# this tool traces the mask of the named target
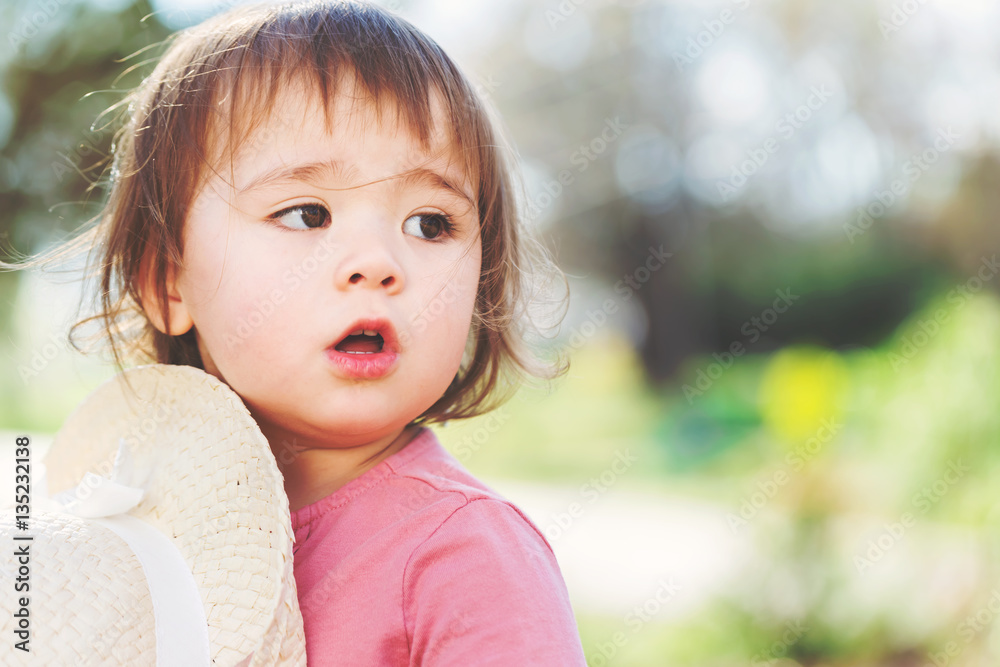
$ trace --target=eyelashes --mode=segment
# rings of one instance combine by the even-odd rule
[[[403,224],[404,233],[408,227],[412,230],[418,230],[424,234],[428,228],[437,230],[432,237],[426,240],[435,240],[440,237],[450,238],[454,236],[455,230],[455,226],[450,215],[441,213],[419,213],[411,216],[406,219]],[[411,226],[410,222],[421,218],[421,222]]]
[[[324,228],[331,222],[332,216],[324,206],[317,204],[305,204],[286,208],[267,217],[268,221],[275,222],[280,229],[298,231]],[[451,215],[438,212],[425,212],[411,215],[403,223],[403,231],[428,241],[438,241],[455,236],[456,226]]]
[[[284,209],[268,217],[268,221],[276,221],[281,226],[288,229],[313,229],[323,227],[331,217],[328,211],[322,206],[315,204],[307,204]],[[285,223],[289,221],[294,221],[293,225]]]

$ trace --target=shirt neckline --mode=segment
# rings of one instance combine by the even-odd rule
[[[342,506],[384,479],[395,471],[437,444],[436,434],[429,428],[422,425],[419,430],[405,446],[332,493],[310,504],[291,512],[291,522],[293,531],[316,520],[329,511]]]

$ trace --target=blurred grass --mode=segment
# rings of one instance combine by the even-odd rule
[[[667,455],[658,444],[656,429],[663,408],[661,399],[644,387],[640,361],[622,337],[607,335],[580,349],[572,356],[570,370],[551,393],[535,388],[524,388],[497,412],[503,417],[502,423],[490,416],[450,423],[439,430],[441,443],[453,452],[473,473],[529,480],[576,481],[598,474],[612,463],[617,455],[628,450],[642,462],[628,474],[656,480],[666,469]]]
[[[782,665],[916,666],[955,637],[954,629],[979,603],[960,571],[972,567],[988,581],[996,581],[1000,496],[993,473],[1000,465],[1000,347],[1000,299],[988,292],[949,302],[943,293],[912,315],[882,345],[839,352],[806,345],[741,358],[690,404],[680,389],[713,359],[692,359],[674,386],[658,393],[644,384],[637,359],[624,342],[610,337],[574,352],[571,373],[550,396],[526,391],[509,405],[509,420],[465,461],[474,474],[569,482],[600,474],[620,447],[630,447],[644,463],[629,475],[628,486],[644,485],[725,503],[734,509],[780,469],[790,477],[750,526],[763,554],[756,578],[682,622],[653,622],[619,646],[607,643],[626,627],[621,618],[580,614],[579,624],[591,665],[744,665],[774,644],[791,622],[802,621],[810,631],[791,647]],[[890,557],[901,558],[906,572],[936,579],[939,589],[913,605],[898,595],[908,584],[882,574],[875,589],[865,583],[852,560],[879,533],[867,534],[865,526],[897,522],[908,511],[917,518],[905,544],[937,544],[937,556],[903,545]],[[958,459],[972,470],[927,507],[914,504],[918,493],[932,487]],[[480,425],[475,421],[444,428],[442,442],[458,452]],[[963,646],[962,664],[995,664],[988,641]],[[963,546],[944,537],[961,524],[973,528],[974,539]],[[814,439],[822,423],[840,425],[827,442]],[[937,329],[927,323],[944,310],[945,316]]]

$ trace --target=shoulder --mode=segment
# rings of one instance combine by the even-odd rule
[[[440,571],[443,577],[465,571],[470,578],[489,572],[496,578],[502,573],[522,577],[525,570],[532,570],[540,577],[563,583],[552,548],[539,529],[521,509],[476,478],[441,445],[433,431],[426,428],[412,444],[414,448],[408,454],[393,461],[392,489],[399,518],[409,525],[412,539],[404,573],[405,581],[430,580]]]
[[[430,533],[419,548],[429,549],[445,543],[472,548],[496,550],[528,549],[531,554],[554,558],[551,547],[537,526],[513,503],[501,497],[474,495],[466,498],[456,507],[443,516],[434,531]]]
[[[394,498],[395,520],[408,525],[414,536],[408,567],[424,555],[444,549],[451,551],[462,550],[471,554],[482,552],[486,554],[517,550],[521,554],[543,559],[552,564],[556,563],[553,550],[540,529],[516,504],[496,493],[450,479],[436,479],[405,477],[386,487]]]
[[[405,567],[403,583],[404,621],[413,652],[439,665],[487,664],[492,665],[584,665],[583,653],[568,593],[552,549],[534,524],[514,504],[499,498],[472,498],[448,514],[412,552]],[[490,660],[485,662],[484,649],[488,650]]]
[[[495,521],[519,520],[533,527],[529,519],[513,504],[473,475],[453,456],[442,447],[434,432],[426,427],[403,452],[387,461],[390,470],[384,492],[395,497],[396,506],[413,515],[431,513],[439,522],[491,517]]]
[[[514,505],[504,500],[484,497],[470,500],[441,518],[436,528],[424,537],[412,550],[404,568],[404,593],[410,593],[413,599],[427,599],[428,591],[444,591],[456,582],[463,586],[472,586],[482,601],[527,603],[531,598],[548,592],[561,600],[568,595],[553,551],[536,526]]]

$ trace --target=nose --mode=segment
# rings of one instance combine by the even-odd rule
[[[395,255],[390,241],[377,232],[352,235],[348,251],[344,254],[336,271],[335,279],[338,289],[347,290],[356,287],[381,288],[392,294],[398,293],[404,285],[403,270]]]

